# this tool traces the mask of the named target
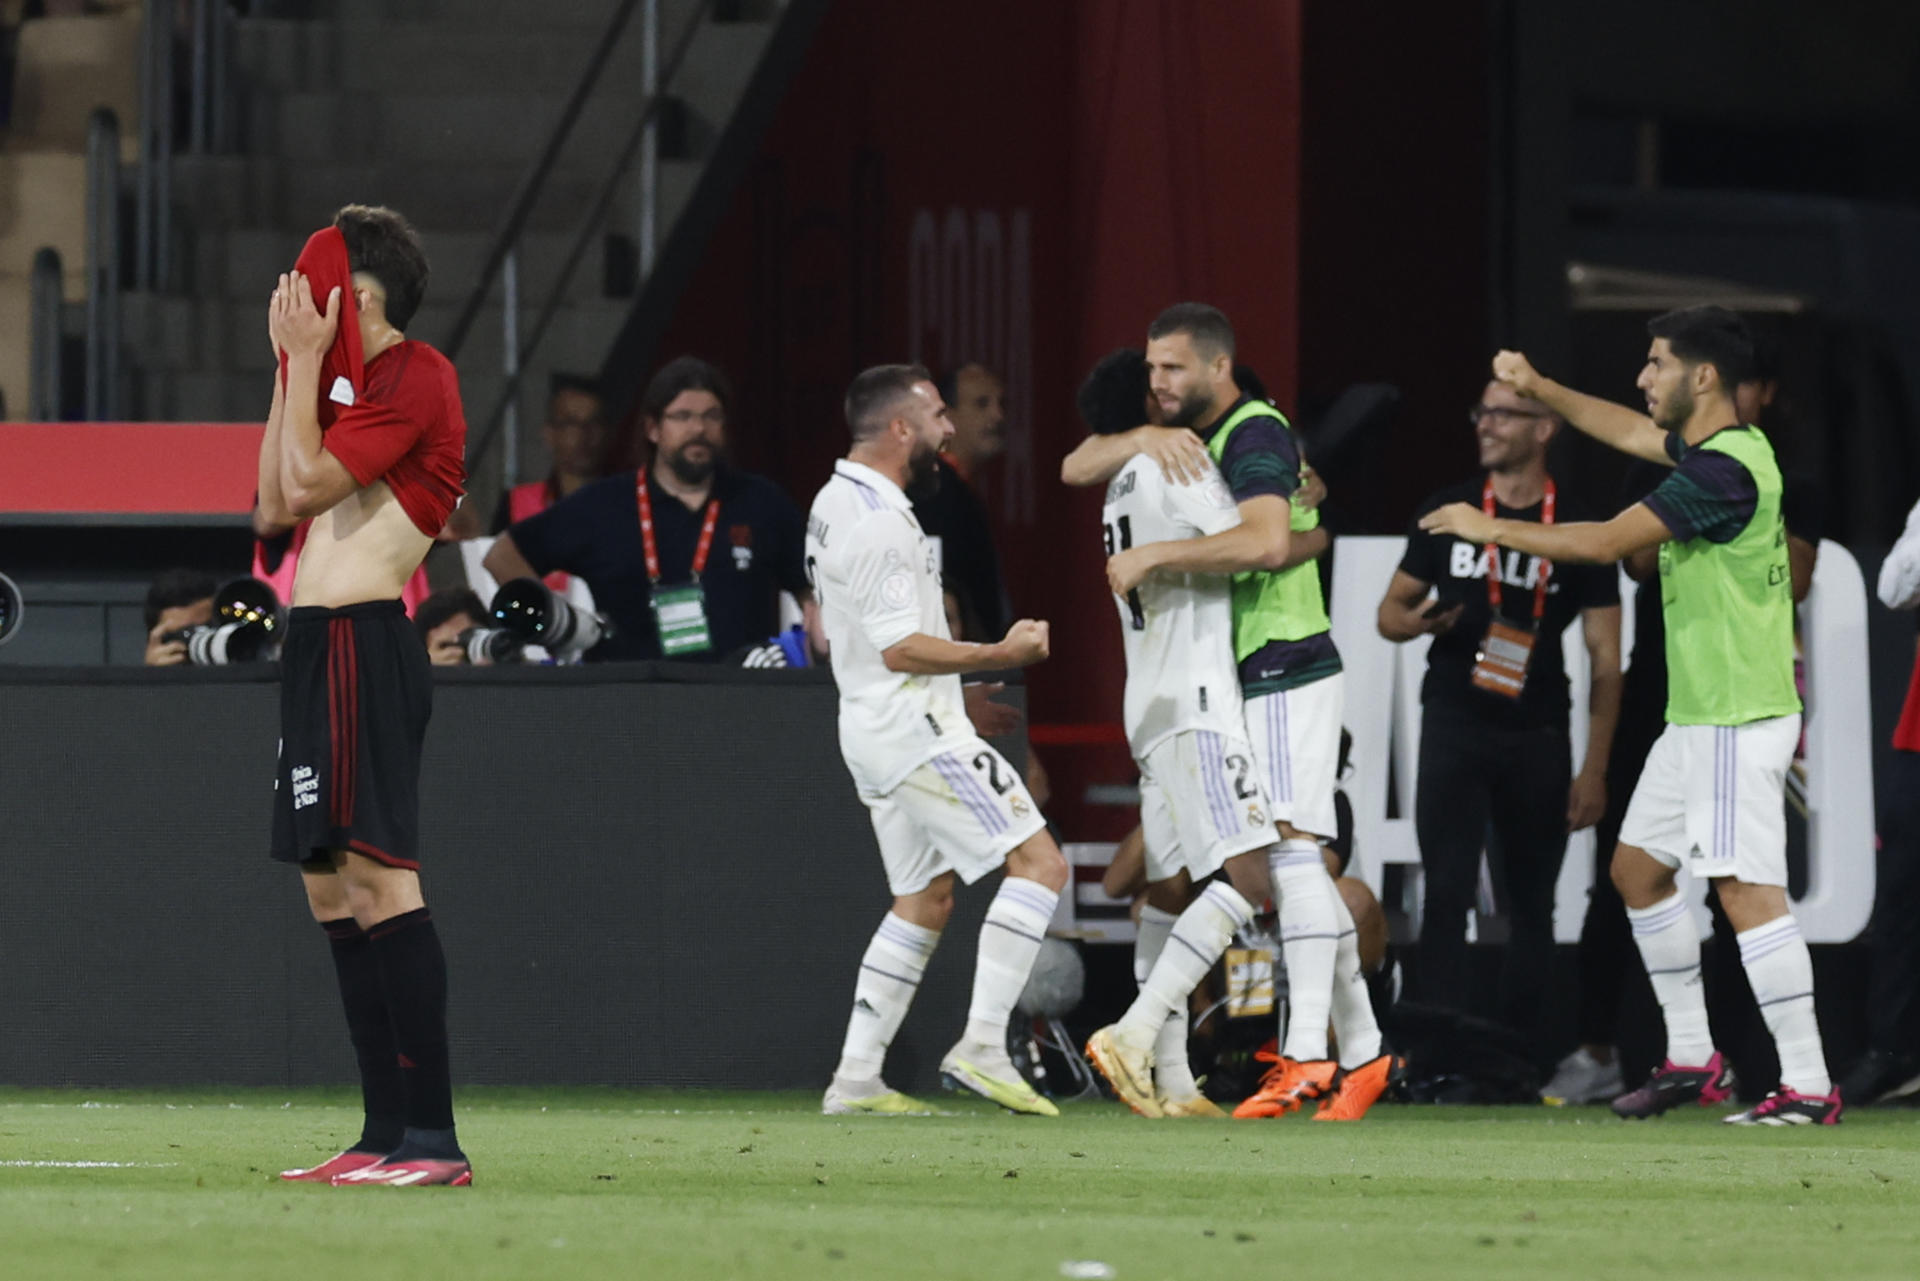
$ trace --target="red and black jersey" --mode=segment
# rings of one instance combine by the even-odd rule
[[[466,427],[455,369],[443,355],[427,344],[407,339],[381,353],[366,365],[364,389],[351,406],[343,407],[323,437],[324,448],[340,461],[361,486],[384,479],[416,527],[430,536],[438,535],[464,493]]]

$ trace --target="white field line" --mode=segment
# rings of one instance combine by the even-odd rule
[[[117,1162],[113,1161],[8,1160],[0,1160],[0,1167],[19,1168],[102,1169],[139,1169],[172,1168],[176,1163]]]

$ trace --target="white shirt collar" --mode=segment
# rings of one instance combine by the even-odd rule
[[[890,505],[903,509],[911,509],[911,504],[901,489],[893,480],[867,465],[842,457],[834,465],[836,474],[844,476],[855,483],[877,491]]]

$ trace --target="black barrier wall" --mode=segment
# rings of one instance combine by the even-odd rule
[[[422,779],[423,881],[449,956],[455,1082],[497,1084],[599,1083],[630,1086],[824,1087],[837,1057],[859,957],[889,900],[870,828],[837,752],[834,689],[822,673],[689,671],[638,666],[448,672],[438,681]],[[295,870],[266,858],[278,711],[274,670],[243,671],[13,670],[0,685],[0,843],[9,870],[0,903],[0,1082],[25,1085],[309,1084],[355,1079],[324,936],[308,915]],[[966,890],[891,1055],[889,1077],[898,1088],[927,1089],[965,1020],[975,938],[992,886]]]

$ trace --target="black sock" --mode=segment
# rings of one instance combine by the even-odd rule
[[[366,931],[378,960],[406,1094],[404,1155],[455,1157],[461,1156],[454,1134],[447,1038],[447,977],[445,957],[429,911],[423,908],[381,921]]]
[[[349,1031],[359,1068],[365,1115],[362,1133],[349,1150],[387,1154],[400,1144],[405,1123],[405,1085],[401,1073],[378,962],[368,938],[352,918],[320,922],[329,939]]]

